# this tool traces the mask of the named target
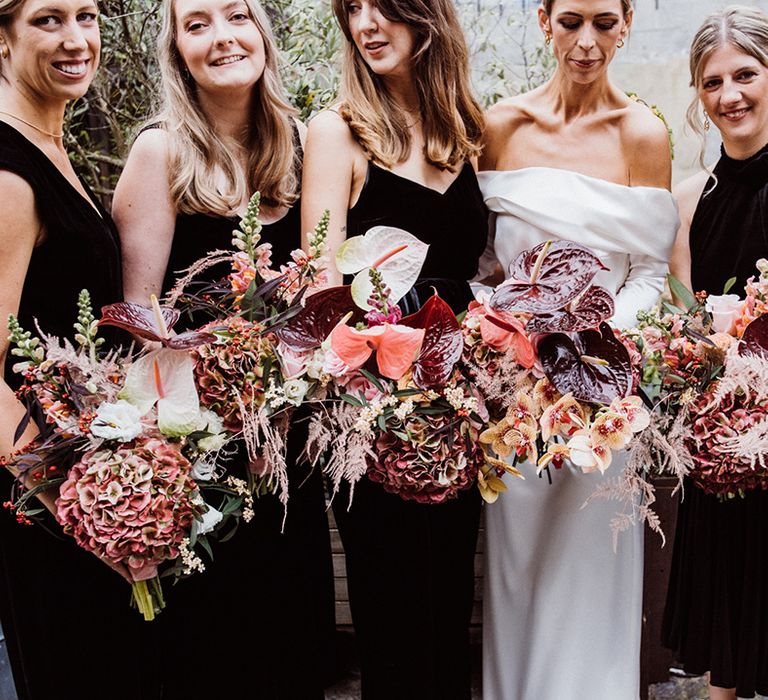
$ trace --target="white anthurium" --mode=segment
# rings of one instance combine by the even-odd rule
[[[200,421],[200,406],[194,379],[194,363],[188,351],[163,348],[148,353],[137,360],[129,367],[124,386],[119,396],[137,407],[143,415],[150,411],[153,406],[157,404],[158,420],[158,427],[163,434],[176,437],[189,434],[196,429]]]
[[[353,299],[358,306],[365,310],[370,309],[369,299],[373,291],[368,271],[375,267],[381,274],[386,285],[391,291],[390,300],[396,303],[411,289],[417,280],[426,257],[429,246],[408,232],[394,227],[377,226],[371,229],[365,234],[347,239],[336,252],[336,265],[339,272],[345,275],[355,275],[351,288]]]

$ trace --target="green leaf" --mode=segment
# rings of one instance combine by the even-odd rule
[[[383,415],[379,415],[377,421],[379,428],[384,432],[388,431],[387,430],[387,424],[386,417]]]
[[[368,371],[360,367],[360,373],[370,381],[380,392],[384,393],[386,390],[382,383],[377,377]]]
[[[724,286],[723,293],[724,295],[728,293],[732,288],[735,284],[737,280],[738,279],[734,276],[727,280],[727,281]]]
[[[214,557],[212,549],[210,544],[205,536],[199,538],[198,542],[202,547],[208,555],[211,561],[213,561]]]
[[[354,406],[361,407],[365,405],[361,400],[350,394],[340,394],[340,398],[346,402]]]
[[[681,282],[677,278],[670,274],[668,274],[667,279],[671,292],[689,311],[698,305],[698,301],[691,291]]]

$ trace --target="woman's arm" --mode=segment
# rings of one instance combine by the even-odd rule
[[[167,139],[164,129],[154,128],[145,131],[138,136],[130,152],[125,167],[116,187],[113,203],[113,216],[120,235],[123,257],[124,294],[127,301],[148,305],[151,293],[161,297],[163,281],[168,263],[175,227],[176,210],[170,196]]]
[[[692,220],[699,200],[709,178],[709,173],[703,172],[689,178],[682,182],[674,188],[673,193],[677,200],[680,213],[681,223],[672,252],[670,263],[670,272],[688,288],[693,291],[691,277],[691,266],[689,234]]]
[[[41,223],[36,212],[34,192],[29,184],[21,177],[8,171],[0,171],[0,208],[3,212],[0,234],[0,316],[2,326],[6,326],[9,314],[18,314],[23,287],[33,249],[41,234]],[[13,439],[17,427],[26,411],[6,382],[4,367],[9,345],[7,329],[0,332],[0,411],[0,455],[7,456],[32,440],[37,434],[36,428],[31,424],[16,444]]]
[[[360,173],[360,157],[364,160],[361,149],[354,139],[348,126],[336,112],[328,110],[318,115],[310,122],[304,159],[302,190],[302,247],[307,248],[307,236],[314,228],[325,210],[330,210],[330,221],[328,235],[328,252],[332,262],[337,249],[347,237],[347,212],[360,191],[365,175]],[[342,278],[331,262],[328,272],[329,284],[341,284]]]

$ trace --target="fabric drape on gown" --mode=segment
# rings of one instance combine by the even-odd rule
[[[552,484],[546,477],[536,478],[534,464],[521,465],[527,480],[510,480],[508,491],[486,510],[486,561],[484,609],[484,700],[637,700],[639,690],[643,555],[643,528],[638,526],[620,536],[616,553],[610,523],[619,507],[615,502],[596,500],[582,510],[582,505],[600,484],[619,475],[625,461],[617,454],[607,473],[585,475],[570,465],[552,471]],[[594,279],[616,296],[616,326],[633,325],[637,311],[651,306],[661,293],[669,254],[678,224],[677,208],[669,191],[645,187],[630,188],[568,171],[549,168],[528,168],[516,171],[480,172],[479,179],[487,205],[495,218],[495,235],[483,259],[486,266],[498,261],[506,272],[518,254],[548,240],[570,240],[591,248],[609,268]]]

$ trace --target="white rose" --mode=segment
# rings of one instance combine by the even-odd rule
[[[223,420],[215,413],[207,409],[202,409],[200,422],[197,429],[211,434],[209,436],[201,439],[197,443],[200,450],[207,452],[216,451],[222,448],[226,442],[226,435],[223,424]]]
[[[283,384],[283,390],[286,400],[295,406],[299,406],[304,399],[309,388],[309,383],[302,379],[290,379]]]
[[[307,364],[306,373],[311,379],[319,380],[324,373],[325,352],[321,349],[314,350],[315,351]]]
[[[215,470],[215,463],[204,460],[206,459],[200,458],[194,464],[191,473],[192,478],[199,481],[210,481],[213,477]]]
[[[706,304],[706,309],[712,314],[713,320],[713,331],[720,333],[730,333],[732,329],[734,322],[739,318],[743,304],[738,295],[732,294],[725,295],[714,295],[707,297]]]
[[[204,535],[210,532],[220,523],[223,518],[223,514],[219,511],[211,506],[206,504],[208,509],[202,516],[201,521],[198,521],[198,535]]]
[[[97,408],[96,416],[92,422],[90,428],[91,433],[95,436],[110,440],[117,440],[121,442],[128,442],[134,439],[142,432],[141,415],[140,411],[137,407],[125,400],[119,400],[114,403],[103,403]]]

